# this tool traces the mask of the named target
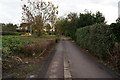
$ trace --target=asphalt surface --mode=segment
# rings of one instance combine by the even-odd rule
[[[57,45],[56,48],[55,54],[52,59],[50,63],[49,67],[46,73],[45,78],[115,78],[116,76],[110,73],[110,71],[106,70],[108,69],[102,66],[103,65],[98,64],[98,62],[93,59],[87,54],[78,47],[75,43],[70,41],[63,37]]]
[[[56,51],[51,62],[49,67],[45,76],[45,78],[64,78],[64,71],[63,67],[64,69],[63,58],[64,49],[62,41],[60,41],[56,47]]]

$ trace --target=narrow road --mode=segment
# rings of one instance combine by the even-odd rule
[[[64,38],[64,39],[62,38],[58,44],[56,48],[56,50],[55,55],[54,55],[52,60],[47,71],[45,78],[111,78],[116,77],[114,76],[102,66],[99,64],[87,54],[83,51],[74,43]]]

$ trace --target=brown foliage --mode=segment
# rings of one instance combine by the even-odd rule
[[[40,40],[34,43],[35,44],[25,45],[23,48],[22,46],[22,51],[24,54],[24,55],[28,57],[31,56],[42,53],[44,50],[45,49],[50,48],[48,47],[52,46],[52,44],[56,41],[52,40]]]
[[[26,45],[21,48],[21,52],[18,54],[22,54],[23,56],[23,58],[21,58],[21,56],[20,55],[14,56],[10,56],[6,59],[5,59],[1,62],[3,63],[2,67],[4,71],[3,72],[6,70],[8,70],[16,67],[25,62],[22,60],[22,59],[28,57],[38,56],[46,50],[50,49],[55,43],[55,40],[50,39],[52,40],[48,39],[49,40],[43,39],[41,39],[43,40],[40,40],[32,44]]]
[[[109,63],[110,66],[112,66],[117,70],[120,70],[120,43],[115,43],[115,46],[107,53],[109,54],[111,58],[109,59],[111,59]],[[120,72],[120,71],[119,71],[119,72]]]

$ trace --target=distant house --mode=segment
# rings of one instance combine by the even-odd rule
[[[30,31],[29,24],[27,23],[22,23],[19,25],[21,26],[16,29],[23,32],[27,32]]]

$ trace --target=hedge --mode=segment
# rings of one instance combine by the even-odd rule
[[[25,33],[15,32],[2,32],[2,35],[20,35]],[[1,34],[0,33],[0,35],[1,35]]]
[[[117,42],[120,42],[120,23],[112,23],[110,26],[110,30],[111,28],[112,34],[113,32],[116,37]]]
[[[118,41],[117,38],[113,32],[113,28],[114,30],[113,26],[112,29],[109,25],[103,24],[94,24],[96,25],[88,26],[87,26],[83,28],[78,29],[76,33],[76,42],[81,46],[93,52],[93,54],[99,58],[100,59],[110,64],[111,62],[114,66],[114,67],[118,69],[119,68],[120,70],[120,59],[119,55],[120,51],[120,43],[118,42],[116,41]]]

